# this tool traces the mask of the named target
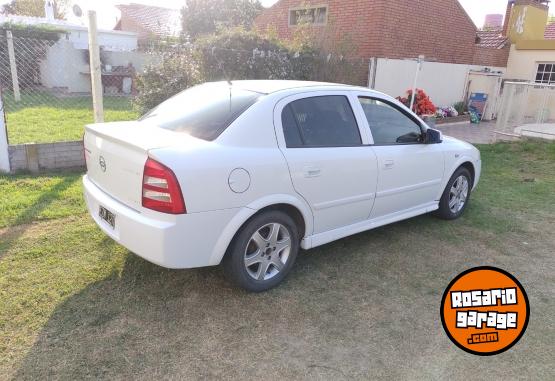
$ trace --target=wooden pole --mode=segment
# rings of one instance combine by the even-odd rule
[[[7,132],[5,124],[5,117],[2,99],[1,89],[0,91],[0,172],[10,172],[10,167],[8,145]]]
[[[21,99],[18,78],[17,69],[14,49],[12,32],[9,30],[7,30],[6,33],[10,66],[12,80],[14,97],[16,102],[19,102]]]
[[[90,67],[91,75],[91,85],[93,102],[94,118],[95,123],[100,123],[104,122],[103,97],[101,74],[101,70],[100,53],[97,38],[97,23],[96,12],[92,10],[88,10],[89,26],[88,32],[89,44]]]

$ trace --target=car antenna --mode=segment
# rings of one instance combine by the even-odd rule
[[[227,79],[227,83],[229,84],[229,106],[230,112],[231,114],[232,106],[232,87],[233,85],[231,80]]]

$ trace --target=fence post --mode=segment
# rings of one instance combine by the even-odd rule
[[[94,118],[95,123],[100,123],[104,122],[103,97],[102,90],[101,67],[99,47],[97,39],[97,23],[96,12],[92,10],[88,10],[89,26],[88,32],[89,42],[90,69],[91,73],[91,85],[93,102]]]
[[[8,145],[7,132],[5,122],[5,115],[3,106],[1,90],[0,91],[0,172],[10,172],[10,167]]]
[[[511,109],[513,101],[515,90],[514,84],[510,83],[506,83],[504,87],[503,92],[501,103],[501,106],[498,112],[495,130],[494,131],[494,143],[498,141],[497,134],[507,135],[506,129],[507,129],[510,117]]]
[[[14,97],[16,102],[19,102],[21,99],[18,78],[17,69],[14,49],[12,32],[8,29],[6,32],[8,52],[10,67],[13,87]]]

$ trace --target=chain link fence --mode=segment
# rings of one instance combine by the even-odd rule
[[[93,105],[91,93],[91,73],[87,29],[83,27],[77,30],[33,32],[0,28],[0,85],[5,110],[10,144],[74,141],[82,138],[84,124],[93,123]],[[202,52],[204,56],[202,81],[245,79],[291,79],[312,80],[367,85],[368,59],[350,58],[329,54],[321,54],[316,59],[258,48],[253,50],[212,48]],[[175,56],[188,57],[200,52],[194,45],[182,43],[159,41],[138,42],[135,34],[116,31],[99,31],[101,75],[105,121],[135,120],[143,110],[134,103],[139,91],[137,78],[150,68],[159,66]],[[173,94],[162,94],[160,101]],[[171,82],[174,78],[161,78]],[[208,63],[214,67],[207,68]]]
[[[539,138],[555,140],[555,85],[523,82],[506,82],[504,86],[497,119],[495,131],[495,140],[512,140],[524,137]]]
[[[41,38],[19,36],[16,31],[0,30],[0,83],[6,116],[10,144],[75,140],[81,139],[84,124],[93,122],[89,53],[86,41],[86,28],[78,35],[60,32],[41,33]],[[146,55],[136,51],[113,50],[109,48],[101,51],[102,67],[102,81],[105,97],[105,113],[107,121],[134,119],[137,115],[132,106],[133,80],[137,71],[136,65],[142,66],[147,59]]]

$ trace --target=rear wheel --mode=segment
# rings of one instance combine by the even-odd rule
[[[277,286],[288,274],[295,260],[299,250],[299,235],[297,226],[291,217],[280,211],[269,211],[254,217],[243,226],[233,241],[223,261],[223,266],[226,277],[240,287],[253,292],[262,292]]]
[[[472,178],[469,171],[465,167],[460,167],[453,175],[447,184],[439,204],[439,208],[436,214],[439,217],[448,220],[458,219],[463,213],[467,206],[469,201],[472,185]]]

